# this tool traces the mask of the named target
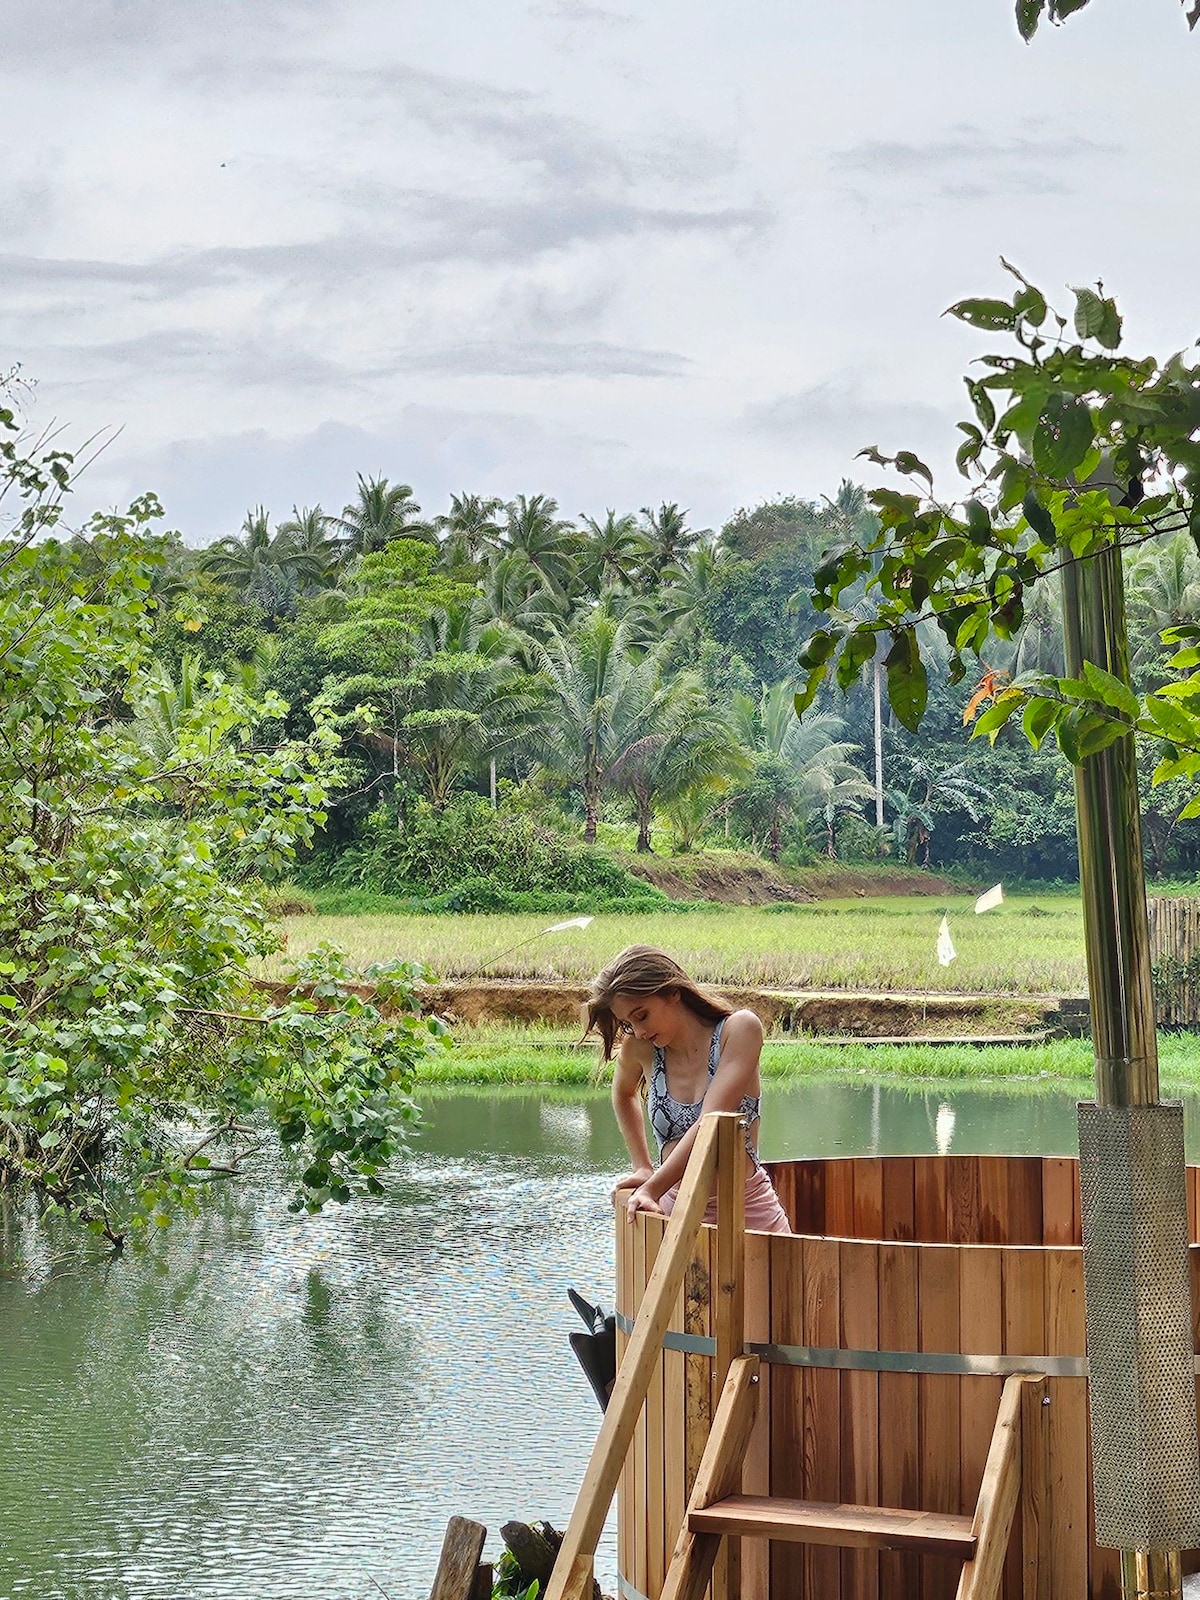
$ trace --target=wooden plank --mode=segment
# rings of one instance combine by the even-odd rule
[[[752,1530],[771,1539],[821,1548],[853,1546],[877,1550],[905,1549],[943,1553],[965,1560],[974,1554],[976,1543],[970,1518],[915,1511],[777,1498],[761,1498],[738,1495],[688,1515],[692,1527],[716,1533],[744,1533]]]
[[[603,1419],[546,1593],[547,1600],[589,1600],[595,1551],[636,1425],[651,1376],[713,1184],[719,1123],[724,1116],[739,1120],[734,1113],[714,1113],[703,1117],[671,1219]]]
[[[804,1369],[802,1383],[804,1399],[804,1499],[836,1503],[840,1498],[840,1375],[836,1370]],[[839,1245],[835,1239],[804,1239],[804,1343],[820,1347],[837,1346],[840,1334]],[[807,1546],[804,1551],[807,1593],[814,1598],[835,1595],[840,1581],[840,1555],[834,1548]]]
[[[711,1382],[711,1357],[690,1354],[685,1357],[685,1501],[690,1496],[711,1425],[712,1409]],[[711,1304],[711,1230],[704,1228],[695,1242],[684,1281],[685,1331],[701,1337],[710,1336],[712,1331]]]
[[[920,1453],[917,1376],[904,1373],[882,1373],[879,1378],[880,1496],[886,1506],[920,1509],[919,1465]],[[881,1244],[878,1253],[879,1289],[879,1339],[881,1348],[912,1351],[918,1349],[918,1248],[911,1244]],[[919,1591],[919,1558],[912,1552],[883,1556],[880,1565],[880,1600],[908,1600]],[[888,1174],[885,1170],[885,1207],[888,1193]]]
[[[1082,1244],[1076,1228],[1078,1212],[1074,1193],[1078,1185],[1078,1163],[1071,1158],[1051,1157],[1042,1160],[1042,1225],[1040,1243],[1049,1246],[1069,1246]]]
[[[880,1505],[879,1468],[879,1374],[847,1371],[841,1375],[840,1493],[842,1501],[868,1507]],[[843,1242],[839,1248],[841,1346],[850,1350],[875,1350],[879,1348],[879,1246],[874,1243],[857,1240]],[[879,1600],[879,1555],[873,1548],[844,1549],[841,1558],[841,1600]]]
[[[809,1160],[795,1165],[796,1204],[794,1228],[795,1232],[807,1235],[823,1235],[827,1232],[826,1219],[826,1187],[827,1163],[823,1160]]]
[[[744,1131],[739,1122],[723,1122],[718,1134],[717,1183],[718,1218],[714,1251],[715,1267],[713,1314],[716,1351],[712,1373],[714,1417],[733,1361],[742,1355],[745,1342],[745,1198],[747,1160]],[[740,1570],[741,1552],[738,1541],[730,1541],[718,1553],[712,1570],[712,1600],[736,1600],[741,1588]],[[649,1590],[650,1600],[654,1600],[654,1590]]]
[[[1003,1261],[1004,1309],[1004,1353],[1010,1355],[1045,1353],[1045,1252],[1041,1249],[1015,1248],[1004,1251]],[[1040,1559],[1039,1524],[1031,1514],[1027,1519],[1023,1512],[1015,1521],[1009,1545],[1006,1579],[1007,1593],[1020,1595],[1026,1581],[1024,1543],[1027,1536],[1034,1541],[1031,1562]]]
[[[657,1600],[665,1575],[668,1552],[674,1541],[675,1529],[668,1540],[665,1522],[665,1448],[663,1359],[661,1354],[651,1376],[645,1408],[645,1467],[644,1494],[646,1506],[646,1594],[650,1600]],[[666,1219],[649,1214],[640,1220],[645,1239],[645,1269],[648,1274],[652,1271],[665,1235]]]
[[[744,1135],[739,1118],[723,1121],[719,1131],[717,1177],[718,1222],[716,1240],[716,1276],[714,1286],[714,1313],[716,1353],[712,1376],[714,1399],[721,1393],[732,1361],[742,1354],[745,1340],[745,1195],[747,1162]]]
[[[880,1237],[887,1241],[911,1241],[915,1236],[915,1191],[914,1158],[906,1157],[886,1157],[883,1162],[883,1223]]]
[[[864,1240],[879,1241],[886,1237],[884,1230],[884,1163],[882,1159],[863,1157],[854,1162],[854,1197],[853,1236]]]
[[[1008,1226],[1007,1243],[1011,1245],[1039,1246],[1042,1242],[1043,1210],[1042,1179],[1044,1166],[1038,1157],[1010,1158],[1006,1158],[1006,1172],[1008,1188]]]
[[[702,1600],[721,1540],[720,1533],[693,1529],[691,1518],[713,1502],[725,1499],[739,1484],[744,1456],[752,1432],[758,1401],[758,1357],[738,1356],[731,1366],[690,1501],[687,1520],[674,1550],[661,1600]]]
[[[1054,1533],[1052,1513],[1049,1410],[1050,1404],[1046,1382],[1024,1381],[1021,1390],[1021,1431],[1020,1508],[1022,1524],[1023,1583],[1022,1600],[1055,1600],[1051,1566]]]
[[[984,1156],[980,1161],[980,1227],[979,1242],[987,1244],[1005,1244],[1009,1242],[1008,1218],[1008,1191],[1006,1158]]]
[[[979,1162],[976,1156],[949,1156],[945,1158],[947,1177],[947,1241],[958,1244],[975,1244],[979,1242],[979,1232],[981,1201],[979,1179]]]
[[[633,1279],[632,1229],[627,1225],[621,1208],[617,1205],[614,1216],[617,1295],[617,1309],[631,1321],[636,1317],[638,1295]],[[618,1572],[623,1579],[631,1582],[633,1566],[633,1529],[635,1513],[633,1494],[633,1462],[628,1452],[623,1462],[618,1484]],[[618,1324],[616,1336],[618,1372],[625,1360],[629,1339]]]
[[[479,1564],[487,1534],[486,1526],[457,1515],[450,1516],[429,1600],[472,1600]]]
[[[747,1341],[769,1343],[774,1337],[771,1322],[770,1235],[752,1232],[746,1236],[746,1335]],[[771,1488],[771,1365],[761,1364],[759,1374],[759,1398],[754,1429],[746,1452],[742,1483],[745,1493],[767,1495]],[[741,1542],[741,1576],[743,1600],[769,1600],[770,1582],[770,1544],[764,1540],[746,1539]]]
[[[923,1509],[948,1514],[963,1514],[960,1456],[960,1380],[954,1376],[921,1374],[918,1379],[921,1442],[920,1503]],[[957,1352],[960,1345],[959,1303],[960,1297],[959,1248],[948,1245],[940,1247],[925,1246],[920,1252],[918,1308],[920,1347],[923,1351]],[[920,1593],[924,1600],[944,1600],[944,1576],[929,1559],[922,1562]]]
[[[1025,1385],[1021,1378],[1009,1378],[1006,1382],[991,1441],[982,1483],[972,1524],[978,1543],[974,1558],[964,1566],[957,1592],[957,1600],[996,1600],[1004,1574],[1006,1552],[1020,1490],[1021,1472],[1022,1396]]]
[[[647,1443],[646,1406],[644,1401],[637,1412],[629,1453],[632,1463],[633,1540],[631,1581],[640,1594],[648,1595],[647,1498]],[[638,1289],[639,1311],[643,1302],[649,1277],[646,1261],[646,1229],[643,1221],[639,1220],[630,1225],[633,1236],[633,1276]],[[658,1361],[657,1354],[647,1371],[646,1389],[647,1395]]]
[[[997,1246],[977,1246],[961,1249],[959,1268],[959,1347],[965,1354],[990,1355],[1003,1350],[1002,1248]],[[960,1483],[963,1508],[974,1503],[980,1491],[1002,1393],[1002,1383],[999,1378],[970,1376],[960,1380]]]
[[[927,1242],[941,1243],[947,1240],[947,1171],[944,1159],[936,1156],[925,1156],[914,1159],[914,1216],[915,1238]]]
[[[848,1158],[834,1158],[825,1162],[825,1225],[822,1232],[829,1237],[848,1237],[854,1235],[855,1181],[855,1161]]]
[[[1055,1378],[1048,1383],[1049,1407],[1050,1520],[1049,1567],[1051,1592],[1056,1596],[1086,1593],[1089,1561],[1087,1473],[1082,1465],[1088,1455],[1086,1378]],[[1085,1354],[1085,1323],[1082,1249],[1065,1247],[1045,1251],[1046,1351],[1051,1354],[1081,1355]]]
[[[771,1493],[778,1495],[803,1496],[804,1433],[803,1428],[803,1375],[799,1368],[777,1366],[770,1369],[771,1427]],[[806,1241],[800,1237],[769,1235],[773,1337],[780,1343],[800,1344],[804,1342],[803,1260]],[[778,1544],[771,1546],[771,1596],[797,1600],[805,1594],[803,1552],[792,1545]]]
[[[687,1500],[686,1424],[685,1419],[685,1356],[681,1351],[663,1350],[664,1432],[663,1450],[665,1547],[669,1551],[673,1548],[682,1527]],[[670,1325],[678,1331],[686,1331],[685,1310],[685,1291],[680,1291]]]

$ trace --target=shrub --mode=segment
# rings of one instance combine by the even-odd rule
[[[400,828],[391,809],[379,807],[368,819],[359,840],[335,855],[325,851],[312,860],[301,875],[305,885],[324,890],[357,891],[398,898],[412,910],[474,912],[669,911],[679,904],[599,851],[520,815],[497,814],[476,797],[463,797],[441,812],[419,805]]]

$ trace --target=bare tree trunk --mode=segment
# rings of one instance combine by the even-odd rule
[[[877,654],[873,664],[874,732],[874,763],[876,826],[880,828],[884,827],[884,801],[882,743],[882,727],[881,662]]]
[[[496,762],[494,756],[490,759],[490,800],[493,811],[497,810],[497,781]]]

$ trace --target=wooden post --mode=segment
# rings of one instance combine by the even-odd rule
[[[662,1343],[713,1185],[721,1124],[727,1121],[740,1128],[738,1113],[711,1113],[703,1118],[655,1265],[645,1292],[582,1483],[546,1594],[546,1600],[590,1600],[594,1555],[652,1375],[662,1350]]]
[[[733,1361],[743,1356],[745,1337],[745,1171],[747,1159],[744,1124],[739,1115],[723,1119],[718,1130],[717,1189],[716,1288],[714,1327],[716,1348],[712,1372],[712,1405],[715,1418]],[[716,1558],[713,1574],[712,1600],[737,1600],[740,1595],[740,1540],[726,1540]],[[740,1461],[735,1469],[739,1485],[741,1472]]]

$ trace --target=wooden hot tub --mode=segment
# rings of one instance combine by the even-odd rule
[[[1006,1371],[1040,1371],[1047,1381],[1023,1386],[1021,1490],[1001,1590],[1006,1600],[1120,1600],[1118,1556],[1095,1547],[1091,1537],[1083,1282],[1077,1163],[1070,1158],[930,1156],[776,1162],[770,1169],[795,1236],[746,1235],[745,1310],[746,1342],[763,1357],[760,1401],[742,1488],[745,1493],[970,1515],[974,1511]],[[657,1600],[712,1417],[713,1228],[700,1232],[619,1486],[619,1574],[622,1600]],[[947,1556],[743,1540],[741,1563],[742,1600],[953,1600],[961,1565]],[[616,1226],[619,1351],[662,1243],[666,1219],[644,1215]],[[1187,1169],[1193,1301],[1197,1296],[1200,1168]],[[1200,1557],[1189,1553],[1183,1570],[1196,1570]]]

